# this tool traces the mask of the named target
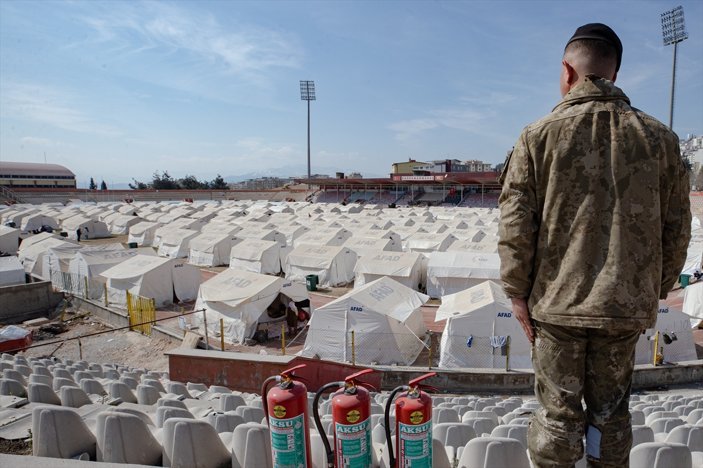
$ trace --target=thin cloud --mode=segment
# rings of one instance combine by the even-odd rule
[[[62,91],[46,86],[24,83],[8,83],[3,86],[0,92],[0,107],[3,118],[20,118],[49,125],[58,128],[75,132],[93,134],[112,137],[121,135],[120,131],[112,126],[100,123],[77,108],[76,99],[68,92]]]
[[[186,53],[196,60],[196,64],[225,73],[237,75],[252,80],[264,71],[276,67],[299,68],[302,58],[302,51],[296,36],[265,28],[240,24],[223,26],[212,14],[183,9],[177,6],[152,2],[134,3],[110,4],[111,8],[97,15],[83,16],[79,18],[97,34],[93,40],[113,45],[121,54],[157,53],[162,56],[177,53]],[[113,9],[119,4],[119,12]]]

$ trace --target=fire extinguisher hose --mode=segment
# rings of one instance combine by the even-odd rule
[[[281,380],[279,375],[269,377],[263,382],[261,391],[262,399],[262,404],[266,419],[268,424],[269,418],[268,406],[267,399],[268,387],[271,382]]]
[[[321,422],[319,414],[319,406],[318,406],[320,397],[327,391],[334,388],[344,387],[345,383],[346,382],[341,381],[337,382],[333,382],[323,385],[317,392],[314,398],[312,408],[315,425],[324,445],[327,458],[328,467],[332,468],[334,465],[334,451],[330,444]]]
[[[393,448],[390,424],[390,409],[395,397],[397,393],[409,389],[408,385],[399,386],[392,390],[386,403],[384,414],[384,421],[388,454],[389,454],[389,462],[390,468],[395,468],[396,464],[395,454]]]

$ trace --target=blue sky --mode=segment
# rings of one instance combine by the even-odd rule
[[[133,179],[150,180],[152,172],[167,170],[177,178],[190,173],[202,179],[256,173],[304,174],[306,167],[306,106],[299,96],[299,79],[315,79],[318,99],[312,103],[312,172],[358,171],[367,176],[386,176],[393,161],[453,158],[501,162],[525,125],[549,112],[559,100],[558,75],[563,46],[577,26],[591,21],[608,23],[623,39],[624,56],[618,82],[637,107],[668,123],[672,49],[661,44],[660,13],[682,4],[690,37],[679,46],[674,130],[680,135],[703,133],[703,1],[541,1],[313,1],[206,1],[188,2],[0,0],[0,160],[61,163],[75,172],[82,186],[92,177],[112,185]]]

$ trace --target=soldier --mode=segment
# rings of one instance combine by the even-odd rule
[[[512,299],[513,311],[532,344],[536,396],[542,405],[531,418],[528,434],[528,450],[535,467],[572,467],[583,455],[582,437],[586,433],[586,453],[589,466],[627,467],[632,440],[628,403],[634,363],[635,345],[641,332],[655,324],[659,298],[665,299],[683,266],[690,235],[689,179],[679,153],[678,137],[657,120],[630,106],[629,98],[614,83],[622,59],[622,43],[609,26],[595,23],[579,27],[567,43],[562,61],[560,84],[562,100],[549,115],[525,128],[507,161],[502,176],[500,239],[501,276],[507,295]]]

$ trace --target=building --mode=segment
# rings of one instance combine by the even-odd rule
[[[282,187],[287,184],[291,183],[293,179],[289,178],[271,177],[261,177],[263,178],[250,179],[237,183],[231,184],[234,189],[255,190],[268,190]]]
[[[10,188],[76,188],[76,181],[75,174],[65,167],[57,164],[50,164],[0,161],[0,186],[4,186]]]
[[[476,160],[469,160],[463,161],[456,159],[443,159],[441,160],[433,160],[429,162],[420,162],[413,160],[406,162],[392,164],[392,174],[401,174],[424,175],[436,174],[455,173],[484,172],[493,172],[492,164]]]

